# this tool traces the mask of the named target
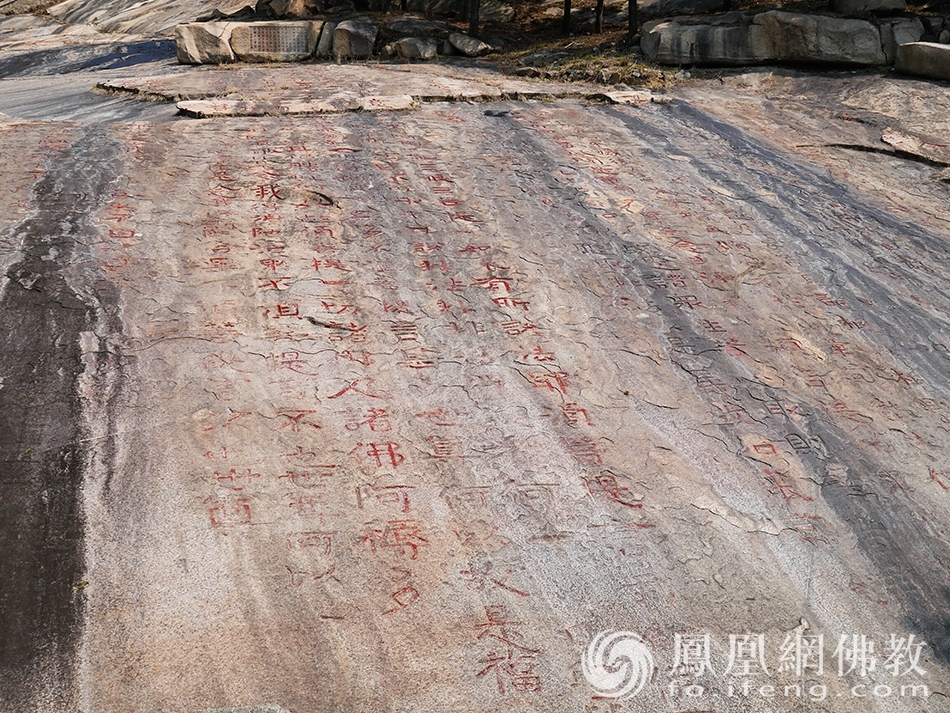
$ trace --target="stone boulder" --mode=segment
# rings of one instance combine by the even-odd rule
[[[230,37],[231,49],[237,58],[245,62],[298,61],[310,57],[316,49],[323,23],[319,21],[273,21],[269,22],[235,23]]]
[[[365,58],[373,55],[375,43],[378,32],[378,26],[370,20],[356,20],[341,21],[335,29],[333,35],[333,54],[337,59],[350,58]]]
[[[682,64],[724,66],[759,64],[773,60],[770,42],[763,27],[751,23],[751,17],[734,12],[720,18],[710,18],[710,24],[682,24],[676,20],[661,20],[645,23],[642,29],[641,48],[650,59],[661,64],[676,65]]]
[[[306,5],[305,0],[269,0],[268,5],[270,11],[276,19],[294,19],[301,20],[310,18],[311,14]]]
[[[428,38],[407,37],[399,40],[392,45],[392,47],[397,57],[408,60],[427,60],[435,58],[438,52],[439,43],[436,39]]]
[[[918,76],[941,80],[950,80],[950,45],[924,42],[901,44],[897,49],[896,62],[895,68],[898,72]]]
[[[316,56],[321,57],[330,57],[332,53],[334,32],[338,24],[336,21],[327,21],[324,25],[319,39],[316,51]]]
[[[485,43],[480,40],[461,33],[453,33],[449,35],[448,40],[452,47],[460,54],[471,57],[475,57],[483,55],[491,51],[491,46]]]
[[[935,36],[939,36],[944,29],[946,21],[945,18],[925,16],[921,18],[925,25],[927,31]]]
[[[881,21],[879,25],[882,47],[888,64],[893,64],[896,60],[897,49],[900,45],[920,41],[925,31],[923,23],[918,17],[911,18],[898,18]]]
[[[789,62],[807,62],[872,66],[886,63],[886,57],[882,48],[880,32],[873,24],[864,20],[835,18],[824,16],[793,13],[772,10],[755,16],[752,23],[764,28],[772,47],[772,53],[775,60]]]
[[[236,57],[231,49],[230,40],[235,23],[219,22],[210,22],[206,23],[189,23],[176,26],[175,34],[178,61],[183,64],[217,64],[236,61]]]
[[[871,66],[885,63],[887,59],[882,44],[881,31],[868,21],[774,11],[752,15],[736,12],[716,17],[698,18],[682,17],[645,23],[641,38],[641,47],[649,59],[662,64],[720,66],[781,62]]]
[[[865,15],[871,13],[882,13],[891,14],[902,12],[906,9],[906,0],[832,0],[831,9],[836,12],[846,15]]]
[[[254,4],[247,4],[231,12],[224,12],[221,8],[215,7],[209,12],[197,17],[195,21],[200,23],[224,20],[251,21],[256,18],[256,8]]]

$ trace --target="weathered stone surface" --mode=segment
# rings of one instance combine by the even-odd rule
[[[0,42],[4,49],[0,53],[0,77],[67,75],[78,70],[105,70],[139,64],[147,64],[157,60],[174,61],[176,53],[176,41],[163,39],[132,42],[127,36],[101,33],[89,26],[66,26],[46,18],[36,18],[41,24],[30,31],[30,36],[8,42],[7,19],[17,19],[22,16],[12,18],[0,18]]]
[[[367,20],[346,20],[338,24],[334,31],[333,38],[333,55],[338,58],[365,58],[373,55],[378,29],[376,24]]]
[[[427,38],[407,37],[396,42],[392,45],[396,55],[401,59],[416,60],[428,60],[437,57],[439,43],[437,39]]]
[[[404,111],[416,107],[419,103],[417,98],[407,94],[394,94],[361,96],[353,92],[344,92],[323,99],[271,101],[267,100],[236,100],[226,99],[186,100],[177,102],[178,111],[183,115],[194,118],[278,116],[317,114],[337,114],[351,112],[373,112]],[[477,95],[470,95],[473,99],[484,100],[487,96],[481,93]],[[444,100],[448,98],[440,95],[439,99]]]
[[[897,57],[895,67],[898,72],[934,79],[950,80],[950,45],[934,43],[917,42],[900,45],[897,50]]]
[[[939,35],[939,43],[944,44],[950,43],[950,30],[942,30]]]
[[[416,101],[411,95],[405,94],[399,95],[386,95],[361,97],[359,101],[359,107],[361,111],[402,111],[410,109],[416,106]]]
[[[730,13],[718,18],[684,18],[646,23],[643,28],[641,46],[645,54],[655,61],[665,64],[731,65],[770,62],[798,62],[861,65],[884,64],[886,60],[879,29],[865,20],[832,18],[823,16],[771,11],[750,17],[741,13]]]
[[[913,18],[903,18],[895,22],[889,23],[893,36],[894,41],[896,46],[920,41],[925,31],[923,24],[918,16]]]
[[[520,84],[481,66],[304,64],[182,70],[164,60],[120,69],[0,81],[0,182],[0,538],[0,707],[12,713],[186,713],[272,701],[295,713],[571,713],[581,711],[763,713],[938,713],[950,681],[946,624],[950,518],[946,456],[950,225],[940,169],[903,153],[950,143],[944,85],[872,73],[731,72],[670,90],[670,106],[513,101]],[[169,106],[81,90],[103,79],[156,95],[240,96],[287,106],[346,90],[373,97],[497,89],[496,104],[424,103],[402,114],[170,121]],[[636,696],[610,706],[590,665],[610,673],[590,644],[606,629],[636,633],[656,665]],[[746,631],[769,667],[754,678],[770,695],[743,695],[727,670],[731,645]],[[838,676],[835,647],[864,635],[882,657],[869,677]],[[823,645],[825,672],[809,671],[800,697],[780,694],[804,679],[781,663],[798,636]],[[674,634],[710,640],[711,673],[669,676],[682,657]],[[923,673],[880,670],[891,636],[915,637]],[[856,700],[853,686],[927,685],[933,696]],[[678,685],[696,679],[707,685],[697,701]]]
[[[153,34],[171,32],[176,25],[191,22],[213,10],[219,10],[227,14],[241,10],[249,0],[143,0],[131,3],[127,0],[66,0],[46,9],[51,16],[63,22],[78,24],[91,24],[106,32]]]
[[[243,7],[233,12],[226,13],[216,7],[210,12],[198,17],[197,22],[234,21],[253,21],[256,19],[264,19],[256,16],[256,5],[249,3]]]
[[[334,33],[338,24],[336,21],[326,21],[322,28],[315,54],[320,57],[328,57],[332,55],[333,45]]]
[[[738,65],[759,64],[775,59],[772,44],[764,27],[749,23],[748,18],[740,18],[739,24],[697,25],[692,24],[684,25],[674,20],[666,21],[662,20],[645,23],[641,33],[641,48],[650,59],[662,64],[711,65]]]
[[[234,61],[235,57],[230,44],[231,33],[236,24],[228,23],[207,22],[209,23],[190,23],[176,26],[176,45],[178,62],[185,64],[216,64]]]
[[[835,18],[817,15],[808,15],[778,11],[770,11],[756,15],[752,24],[762,27],[771,45],[773,58],[783,61],[862,65],[876,65],[885,63],[886,59],[881,43],[880,33],[874,25],[864,20]]]
[[[919,42],[925,30],[920,18],[899,18],[882,21],[879,25],[882,47],[888,64],[893,64],[896,59],[898,45],[914,42]]]
[[[299,22],[275,21],[236,24],[231,31],[231,49],[238,59],[248,62],[277,61],[297,61],[308,58],[315,52],[323,23],[319,21]]]
[[[461,33],[450,33],[448,40],[455,49],[461,54],[471,57],[475,57],[483,55],[491,51],[491,46],[480,40]]]
[[[401,96],[407,95],[424,102],[443,101],[488,101],[508,98],[546,96],[551,97],[582,96],[603,92],[603,87],[592,83],[526,82],[499,76],[488,82],[483,74],[473,73],[473,77],[449,76],[437,65],[420,63],[409,65],[316,65],[312,71],[304,71],[299,67],[283,69],[285,76],[293,78],[306,88],[301,88],[290,82],[285,87],[269,89],[267,100],[259,100],[263,90],[261,80],[270,70],[264,67],[243,68],[241,77],[224,77],[218,72],[199,73],[160,77],[128,78],[99,82],[99,88],[116,93],[126,92],[131,95],[159,97],[175,102],[197,100],[206,101],[205,108],[212,108],[224,100],[227,109],[223,114],[236,115],[242,112],[234,106],[235,102],[255,102],[255,113],[263,104],[274,106],[315,102],[319,106],[337,104],[340,111],[349,111],[361,97]],[[463,75],[463,71],[456,69],[453,74]]]
[[[833,11],[847,15],[864,15],[870,13],[890,13],[901,12],[906,9],[906,0],[832,0],[832,7]]]
[[[0,15],[16,15],[36,12],[44,9],[52,3],[47,0],[4,0],[0,2]]]
[[[936,165],[950,166],[950,146],[940,144],[938,139],[914,134],[888,127],[881,133],[881,141],[893,147],[902,153],[912,155],[923,159]]]
[[[311,14],[307,7],[305,0],[270,0],[269,5],[270,10],[276,19],[290,19],[303,20],[311,18]]]
[[[615,92],[605,92],[594,96],[597,98],[602,98],[614,104],[627,105],[634,105],[648,103],[652,101],[653,96],[651,92],[647,91],[617,91]]]

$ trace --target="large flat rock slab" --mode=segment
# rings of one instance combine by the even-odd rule
[[[186,114],[203,117],[246,114],[255,115],[398,109],[410,108],[420,102],[443,101],[495,101],[511,98],[542,98],[604,95],[604,86],[591,84],[572,84],[518,80],[490,71],[454,69],[430,65],[388,65],[376,66],[310,65],[271,70],[262,68],[218,69],[197,73],[110,80],[98,84],[102,89],[147,98],[157,98],[181,102]],[[279,76],[281,83],[278,89],[270,88]]]
[[[419,101],[410,95],[359,96],[351,93],[345,93],[317,100],[255,101],[230,100],[226,99],[190,100],[178,102],[178,109],[184,115],[195,118],[229,117],[240,116],[273,116],[373,111],[402,111],[417,107]]]
[[[227,711],[477,713],[567,711],[933,713],[950,687],[946,624],[950,518],[947,466],[950,238],[946,183],[936,176],[948,141],[946,91],[934,82],[864,73],[821,76],[770,70],[689,83],[661,105],[636,92],[611,91],[612,106],[575,99],[421,102],[410,111],[175,119],[170,104],[99,94],[74,117],[89,75],[1,80],[0,301],[0,699],[10,711],[127,713]],[[424,86],[501,92],[509,79],[480,69],[286,66],[198,70],[172,66],[172,73],[116,83],[154,98],[199,93],[209,101],[315,102],[345,90],[358,98],[411,96]],[[625,698],[616,663],[622,653],[634,669]]]

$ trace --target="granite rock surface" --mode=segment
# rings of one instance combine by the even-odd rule
[[[799,711],[913,713],[937,710],[950,691],[948,627],[950,360],[947,94],[934,83],[871,73],[812,75],[766,70],[695,83],[662,96],[610,91],[615,102],[553,94],[485,67],[308,65],[195,69],[146,55],[121,67],[102,61],[51,77],[18,46],[0,55],[18,74],[0,82],[0,548],[0,711],[187,713],[212,710],[359,711]],[[183,117],[175,101],[321,102],[340,91],[401,109],[305,115]],[[611,662],[610,645],[629,660],[624,680]]]

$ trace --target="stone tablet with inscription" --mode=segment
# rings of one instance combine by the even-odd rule
[[[323,21],[278,22],[280,21],[248,23],[234,28],[231,37],[231,47],[236,57],[240,60],[250,62],[273,61],[297,61],[311,56],[316,48]]]

